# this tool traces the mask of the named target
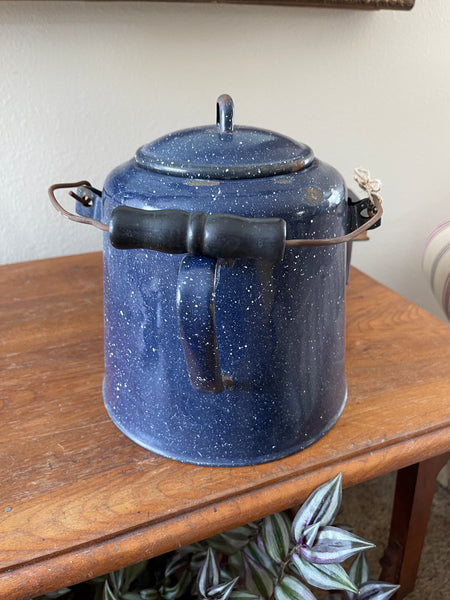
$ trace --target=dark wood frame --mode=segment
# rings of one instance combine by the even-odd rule
[[[365,9],[384,9],[409,10],[413,8],[415,0],[196,0],[194,1],[206,2],[215,1],[221,3],[246,4],[271,4],[299,6],[314,6],[328,8],[342,8]],[[170,1],[181,1],[179,0],[167,0]],[[191,1],[189,0],[180,0],[183,1]]]
[[[168,2],[197,2],[206,3],[213,2],[218,3],[241,4],[259,4],[274,5],[297,6],[311,6],[327,8],[338,8],[357,9],[376,10],[380,9],[403,10],[410,10],[414,7],[415,0],[164,0]]]

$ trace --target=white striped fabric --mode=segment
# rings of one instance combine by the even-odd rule
[[[448,319],[450,320],[450,221],[446,221],[438,226],[430,235],[426,242],[423,258],[423,269],[431,286],[434,295],[443,309]]]

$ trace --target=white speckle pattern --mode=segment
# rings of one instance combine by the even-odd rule
[[[198,391],[191,385],[178,327],[177,302],[182,290],[176,288],[182,256],[144,250],[114,250],[105,234],[104,253],[105,289],[105,366],[104,397],[107,410],[118,427],[140,445],[161,454],[191,463],[224,466],[258,464],[296,452],[317,440],[337,421],[346,400],[345,363],[345,309],[346,245],[287,249],[283,261],[273,265],[252,259],[236,259],[233,264],[221,260],[216,290],[210,290],[210,305],[200,299],[185,311],[193,324],[189,342],[202,344],[206,355],[215,342],[210,330],[204,331],[205,316],[214,304],[219,356],[224,388],[220,393]],[[251,157],[241,139],[236,144],[249,165],[247,179],[202,179],[197,146],[188,152],[180,143],[178,156],[171,159],[172,166],[185,163],[197,169],[189,178],[154,172],[132,160],[118,168],[108,177],[103,192],[104,218],[107,223],[114,207],[121,204],[149,209],[175,208],[212,213],[229,213],[250,217],[280,217],[287,221],[287,238],[340,236],[346,233],[347,206],[345,185],[337,171],[316,159],[299,171],[264,177],[263,157],[270,149]],[[215,173],[226,174],[226,153],[220,158],[217,154],[208,162],[222,167]],[[200,280],[190,277],[191,285],[200,287]]]

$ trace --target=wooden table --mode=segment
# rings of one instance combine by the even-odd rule
[[[14,600],[29,598],[142,560],[299,503],[317,486],[341,470],[345,487],[400,468],[397,510],[403,518],[394,517],[391,543],[385,558],[385,574],[413,586],[437,469],[449,447],[450,335],[446,324],[354,269],[348,290],[348,334],[347,369],[349,388],[349,401],[337,425],[317,443],[300,453],[269,464],[239,468],[211,468],[182,464],[154,455],[131,442],[111,424],[102,403],[102,281],[101,256],[96,253],[0,267],[0,599]],[[415,522],[414,536],[408,526],[411,517]]]

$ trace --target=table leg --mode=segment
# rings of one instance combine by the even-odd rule
[[[380,580],[400,584],[401,587],[395,596],[396,600],[402,599],[414,589],[418,569],[423,546],[438,474],[449,458],[450,454],[446,454],[409,466],[398,471],[389,539],[388,545],[380,562],[382,566]]]

